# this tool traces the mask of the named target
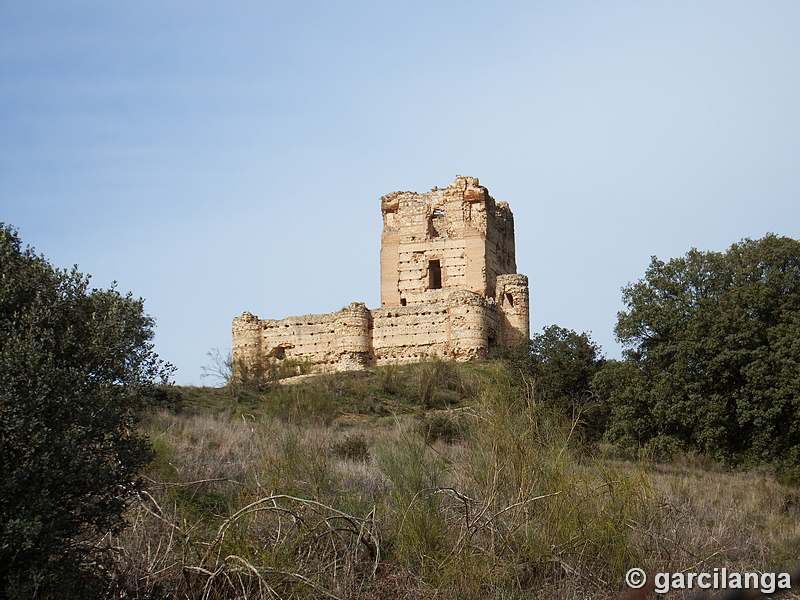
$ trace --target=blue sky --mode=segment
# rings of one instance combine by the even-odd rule
[[[553,323],[590,334],[611,358],[620,355],[612,334],[623,286],[642,277],[652,254],[668,260],[691,249],[722,250],[744,237],[757,238],[769,232],[800,239],[800,3],[723,1],[405,2],[356,1],[178,2],[8,1],[0,4],[0,219],[17,227],[22,239],[60,268],[77,264],[99,288],[118,280],[120,289],[145,298],[147,311],[156,319],[156,351],[177,366],[176,382],[199,384],[209,349],[229,350],[231,319],[246,309],[264,318],[335,311],[354,300],[379,305],[380,196],[396,190],[425,191],[450,184],[457,174],[477,176],[497,200],[507,201],[515,215],[518,270],[530,277],[533,332]]]

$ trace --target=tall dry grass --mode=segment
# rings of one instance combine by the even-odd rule
[[[363,598],[367,599],[610,598],[622,589],[622,576],[632,565],[655,571],[725,567],[738,570],[771,569],[795,564],[800,536],[800,493],[763,474],[729,474],[688,456],[670,466],[626,460],[584,446],[578,423],[563,422],[512,386],[499,369],[469,370],[449,364],[377,371],[374,387],[364,376],[304,383],[262,398],[264,405],[247,412],[242,407],[181,413],[155,412],[142,424],[157,450],[146,491],[131,509],[131,527],[113,541],[133,597],[198,598]],[[387,389],[406,390],[422,404],[437,406],[436,395],[459,407],[385,416],[373,409]],[[364,414],[335,416],[330,402],[344,397],[350,409],[363,398]],[[422,379],[430,376],[441,383],[427,397],[420,393]]]

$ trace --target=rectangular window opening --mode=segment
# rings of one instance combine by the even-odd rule
[[[441,266],[439,260],[431,260],[428,265],[429,289],[441,289],[442,285]]]

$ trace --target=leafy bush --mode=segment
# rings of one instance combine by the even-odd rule
[[[420,428],[426,443],[431,444],[439,440],[447,444],[452,444],[465,438],[468,431],[468,424],[466,415],[462,412],[450,411],[436,411],[423,416],[421,421]]]
[[[74,270],[57,270],[30,249],[23,249],[15,231],[0,225],[0,455],[0,586],[5,597],[84,597],[100,594],[99,590],[113,584],[113,574],[103,568],[105,557],[98,542],[107,533],[123,526],[122,514],[129,498],[139,487],[138,470],[149,462],[151,453],[146,441],[135,435],[136,408],[142,405],[145,393],[159,380],[165,382],[170,370],[155,355],[151,341],[153,320],[143,312],[143,300],[120,295],[113,287],[109,290],[89,289],[89,278]]]
[[[181,410],[184,404],[184,398],[181,389],[173,385],[158,385],[142,392],[142,397],[143,401],[148,407],[165,409],[171,411],[176,412]]]
[[[605,429],[607,418],[605,407],[600,403],[592,391],[592,379],[603,367],[606,361],[602,356],[600,347],[593,342],[588,334],[575,331],[552,325],[515,347],[498,349],[496,353],[505,361],[514,380],[514,384],[525,389],[531,402],[540,403],[558,412],[568,419],[579,419],[583,433],[593,439],[599,438]]]

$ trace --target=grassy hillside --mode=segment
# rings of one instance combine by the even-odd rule
[[[501,363],[463,364],[435,361],[421,364],[315,377],[257,392],[207,388],[178,388],[170,409],[153,410],[141,425],[157,451],[147,473],[147,489],[131,510],[132,526],[114,541],[127,579],[142,597],[155,593],[171,598],[362,598],[367,599],[604,598],[623,590],[623,576],[630,567],[676,571],[687,569],[772,570],[793,566],[800,550],[800,493],[759,473],[727,473],[694,457],[682,457],[668,465],[631,461],[604,448],[583,444],[579,424],[554,416],[512,384]]]

